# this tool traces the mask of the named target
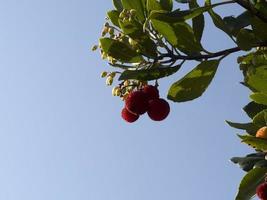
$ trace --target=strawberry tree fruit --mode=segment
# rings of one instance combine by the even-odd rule
[[[169,103],[165,100],[160,98],[158,99],[154,99],[149,101],[149,105],[147,113],[150,118],[155,121],[161,121],[163,120],[169,115],[170,109]]]
[[[132,123],[136,121],[137,119],[138,121],[139,115],[134,114],[128,111],[127,108],[123,108],[121,114],[122,118],[126,121],[130,123]]]
[[[260,138],[267,139],[267,126],[265,126],[261,128],[257,131],[256,136],[256,137]]]
[[[257,187],[256,192],[257,196],[262,200],[267,200],[267,183],[266,182],[261,184]]]
[[[147,112],[148,106],[148,99],[146,94],[141,90],[137,90],[130,93],[125,101],[125,106],[127,109],[129,111],[134,114],[139,115],[141,115]]]
[[[147,95],[148,99],[148,101],[154,99],[158,99],[159,97],[159,91],[156,86],[148,85],[147,85],[143,88],[143,92]]]

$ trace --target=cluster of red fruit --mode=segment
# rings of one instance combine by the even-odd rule
[[[256,192],[257,196],[262,200],[267,200],[267,183],[265,182],[261,184],[257,187]]]
[[[165,100],[159,97],[159,92],[157,88],[157,87],[151,85],[147,85],[143,87],[143,88],[136,91],[132,91],[128,96],[125,101],[125,106],[122,111],[121,114],[122,118],[126,121],[130,123],[135,122],[139,117],[141,115],[147,112],[148,116],[153,120],[156,121],[160,121],[165,119],[168,115],[170,111],[170,107],[168,102]]]

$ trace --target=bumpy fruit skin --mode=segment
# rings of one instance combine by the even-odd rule
[[[132,112],[133,114],[140,115],[144,114],[147,111],[148,107],[148,102],[147,95],[142,91],[134,91],[129,94],[125,102],[125,107],[126,107],[128,111]]]
[[[150,85],[148,85],[143,88],[143,92],[147,95],[148,99],[148,100],[157,99],[159,98],[159,92],[157,88],[157,87]]]
[[[265,126],[261,128],[257,131],[256,136],[256,137],[260,138],[267,139],[267,126]]]
[[[130,123],[132,123],[136,121],[137,119],[138,121],[139,115],[136,115],[130,112],[125,108],[123,108],[121,114],[122,118],[126,121]]]
[[[262,200],[267,200],[267,183],[263,183],[261,184],[257,187],[256,192],[257,196]]]
[[[154,99],[150,101],[149,102],[149,107],[147,112],[149,117],[153,120],[156,121],[161,121],[165,119],[168,115],[170,111],[170,107],[168,102],[166,100],[162,99]]]

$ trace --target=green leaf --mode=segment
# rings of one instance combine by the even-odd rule
[[[250,171],[254,167],[259,166],[257,167],[262,166],[260,167],[266,166],[267,168],[267,161],[265,159],[265,153],[259,152],[261,153],[256,153],[250,154],[245,157],[235,157],[231,158],[231,161],[236,164],[238,164],[241,169],[245,171]],[[261,162],[264,161],[266,162]]]
[[[257,39],[252,31],[248,29],[241,29],[238,34],[237,37],[237,43],[239,47],[243,50],[248,51],[250,50],[257,45],[258,41],[258,39]]]
[[[253,122],[254,124],[260,127],[266,126],[267,124],[267,109],[264,110],[260,112],[255,116],[254,115]]]
[[[265,109],[267,109],[267,106],[255,103],[256,102],[250,102],[250,103],[246,105],[243,109],[250,118],[252,119],[260,112]]]
[[[142,27],[140,23],[135,20],[129,21],[122,21],[120,18],[119,23],[120,27],[125,35],[127,35],[134,39],[142,37],[144,35]]]
[[[119,22],[119,16],[120,12],[116,10],[110,10],[112,11],[108,11],[107,15],[110,20],[115,26],[120,27]]]
[[[149,37],[145,37],[143,34],[143,38],[139,39],[138,42],[138,46],[142,54],[148,57],[152,58],[156,58],[157,56],[157,47],[153,40],[152,41]]]
[[[121,0],[122,2],[123,8],[128,9],[128,10],[135,9],[136,11],[137,16],[140,21],[143,22],[145,21],[145,17],[144,13],[145,11],[144,9],[142,0]]]
[[[209,11],[210,18],[211,17],[214,24],[217,28],[223,31],[232,38],[232,36],[231,32],[227,26],[227,25],[223,20],[220,15],[219,15],[211,9]],[[211,5],[211,1],[209,0],[205,0],[205,4],[207,5]]]
[[[120,12],[123,10],[123,6],[121,0],[113,0],[113,4],[116,9]]]
[[[100,38],[100,43],[103,51],[114,58],[122,62],[131,63],[137,63],[143,60],[142,56],[140,55],[134,50],[125,44],[116,40],[115,40],[108,38]]]
[[[253,91],[267,93],[267,65],[261,65],[263,66],[254,67],[250,68],[247,72],[246,79],[245,77],[245,82],[252,88],[255,90]]]
[[[241,29],[250,25],[251,13],[247,11],[246,11],[237,17],[230,16],[222,18],[228,28],[231,34],[232,35],[237,36],[237,35],[240,30]]]
[[[162,10],[171,11],[173,6],[173,4],[172,0],[147,0],[147,9],[149,12],[155,10]]]
[[[197,16],[192,19],[192,23],[193,31],[197,40],[200,41],[201,41],[202,35],[203,35],[204,27],[205,23],[204,16],[205,15],[201,14]],[[199,8],[199,6],[196,0],[191,0],[189,3],[189,5],[190,9]]]
[[[263,42],[267,41],[267,36],[266,32],[267,28],[267,23],[264,23],[263,21],[256,17],[253,17],[251,20],[252,27],[256,37],[258,38]]]
[[[260,127],[259,127],[252,123],[238,123],[227,121],[226,122],[227,124],[232,127],[238,129],[245,130],[247,130],[245,131],[251,135],[255,136],[255,135],[257,131]]]
[[[168,99],[169,99],[175,102],[183,102],[195,99],[202,95],[205,91],[211,82],[215,74],[219,64],[219,60],[210,60],[208,61],[204,61],[201,63],[195,68],[181,79],[173,84],[170,88],[168,94]]]
[[[267,106],[267,93],[254,93],[250,95],[250,98],[254,101],[259,104],[262,104]]]
[[[178,65],[174,67],[160,67],[144,70],[127,70],[123,72],[119,78],[119,80],[136,79],[136,80],[145,81],[154,80],[169,76],[173,74],[179,70],[181,66],[179,65]]]
[[[240,184],[238,193],[235,199],[236,200],[249,200],[255,195],[257,186],[263,182],[264,180],[265,175],[267,172],[267,168],[255,168],[251,170],[250,170],[243,178]]]
[[[188,3],[192,0],[175,0],[176,2],[181,3]]]
[[[172,24],[165,22],[153,19],[151,21],[153,25],[153,27],[169,41],[169,43],[176,47],[180,50],[187,54],[194,54],[200,52],[202,48],[200,43],[196,39],[194,35],[194,33],[191,27],[187,24],[183,22],[174,24]]]
[[[253,136],[247,135],[242,135],[244,136],[239,136],[242,140],[242,142],[254,148],[255,149],[262,151],[266,151],[267,149],[267,141],[266,139],[258,138]]]

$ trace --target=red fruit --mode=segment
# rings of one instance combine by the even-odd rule
[[[134,114],[139,115],[143,114],[147,111],[148,107],[148,102],[147,95],[142,91],[135,91],[131,93],[130,93],[125,102],[125,105],[128,110]]]
[[[267,200],[267,183],[266,182],[261,184],[257,187],[256,192],[257,196],[262,200]]]
[[[125,108],[123,108],[121,114],[122,118],[126,121],[130,123],[135,122],[139,117],[139,115],[136,115],[130,112]]]
[[[147,112],[150,118],[155,121],[160,121],[165,119],[168,115],[170,111],[170,107],[168,102],[166,100],[162,99],[154,99],[150,101],[149,102],[149,107]]]
[[[159,98],[159,92],[157,88],[157,87],[150,85],[148,85],[143,88],[143,92],[147,95],[148,99],[148,100],[157,99]]]

